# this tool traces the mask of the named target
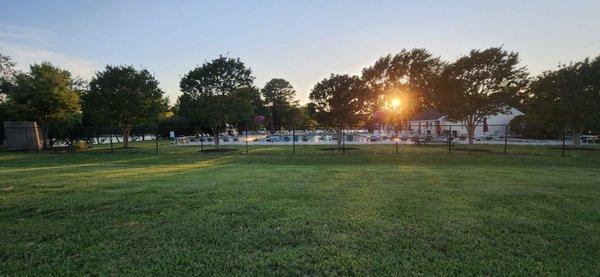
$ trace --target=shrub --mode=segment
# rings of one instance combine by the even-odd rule
[[[85,142],[81,140],[80,140],[74,143],[74,145],[75,149],[78,150],[84,150],[89,148],[89,145]]]

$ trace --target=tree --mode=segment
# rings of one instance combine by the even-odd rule
[[[13,84],[8,87],[8,102],[11,108],[22,118],[35,121],[40,125],[42,132],[43,144],[44,148],[48,148],[48,132],[52,123],[66,118],[71,115],[80,111],[80,93],[77,88],[77,84],[76,80],[72,78],[69,72],[56,67],[49,63],[45,62],[44,63],[31,65],[29,73],[19,73],[14,76]]]
[[[416,48],[411,50],[404,49],[400,52],[394,55],[389,55],[379,58],[374,65],[363,69],[362,74],[362,78],[373,92],[373,97],[371,103],[372,115],[379,111],[386,110],[398,116],[395,123],[402,127],[404,119],[408,118],[425,107],[432,106],[433,101],[432,92],[432,83],[438,78],[446,64],[439,57],[435,57],[425,49]]]
[[[4,122],[9,121],[15,118],[13,111],[9,106],[9,103],[4,102],[0,102],[0,145],[4,143],[2,143],[5,139],[4,126]]]
[[[268,114],[270,110],[266,106],[261,96],[260,89],[253,87],[238,90],[239,95],[246,99],[250,104],[251,110],[246,110],[237,116],[239,121],[233,124],[239,127],[243,127],[245,130],[254,126],[250,124],[255,123],[253,119],[257,116],[262,116],[264,119],[264,115]],[[250,113],[250,117],[245,113]]]
[[[249,99],[255,115],[263,115],[263,116],[269,112],[268,107],[266,107],[264,102],[261,96],[260,90],[258,88],[252,87],[246,89],[248,94]]]
[[[215,140],[215,148],[219,148],[219,133],[223,131],[227,123],[248,121],[253,113],[253,104],[258,106],[253,88],[253,77],[250,70],[240,60],[221,56],[196,68],[183,77],[180,83],[180,87],[183,93],[179,99],[179,111],[188,120],[193,123],[209,129]]]
[[[339,148],[341,144],[342,128],[355,126],[360,123],[367,113],[366,104],[369,99],[370,91],[362,80],[358,76],[340,75],[336,75],[332,74],[329,78],[323,80],[316,84],[310,94],[310,98],[312,102],[311,109],[313,109],[318,122],[323,125],[334,127],[338,137],[337,143]]]
[[[586,131],[596,130],[600,121],[600,65],[600,56],[592,60],[588,59],[558,68],[557,70],[545,72],[534,81],[531,86],[523,106],[528,122],[533,122],[553,130],[570,131],[574,145],[581,145],[581,134]]]
[[[129,139],[131,130],[135,125],[150,122],[158,122],[159,118],[167,109],[167,101],[163,96],[164,92],[159,87],[159,83],[147,69],[137,70],[131,66],[113,66],[107,65],[103,72],[97,72],[90,82],[88,91],[83,95],[84,109],[84,118],[86,118],[88,124],[95,124],[113,127],[117,127],[122,131],[124,148],[128,147]]]
[[[14,69],[16,65],[9,56],[4,55],[0,54],[0,145],[5,138],[3,123],[11,118],[12,118],[12,112],[9,106],[6,102],[6,92],[10,87],[14,79],[14,75],[16,74],[16,70]]]
[[[290,124],[291,128],[300,129],[309,129],[313,128],[318,124],[316,120],[313,115],[314,106],[311,102],[306,105],[300,106],[294,108],[293,111],[294,114],[293,119]]]
[[[0,103],[4,102],[6,98],[6,93],[12,83],[17,72],[15,69],[16,63],[8,56],[0,54]]]
[[[289,125],[293,122],[298,114],[298,108],[297,110],[298,102],[294,99],[296,92],[290,83],[283,79],[276,78],[270,80],[261,91],[265,101],[265,103],[269,111],[270,132],[273,133],[281,128],[282,126]]]
[[[525,138],[544,139],[555,139],[560,137],[564,132],[564,128],[559,125],[552,122],[544,122],[537,119],[539,119],[536,115],[529,113],[531,111],[526,111],[526,114],[517,116],[510,121],[509,128],[511,133],[517,136]]]
[[[259,90],[251,86],[250,88],[243,88],[232,91],[230,97],[230,101],[228,105],[230,110],[230,120],[228,120],[228,123],[234,126],[239,130],[248,128],[250,123],[251,118],[256,114],[255,109],[256,102],[254,102],[256,94]]]
[[[525,67],[519,67],[519,58],[517,53],[504,51],[500,46],[483,50],[472,50],[469,55],[460,58],[445,68],[440,77],[435,83],[434,88],[436,105],[439,110],[446,114],[446,119],[455,122],[460,122],[466,127],[470,146],[473,144],[475,128],[482,122],[483,118],[509,111],[509,104],[514,98],[525,90],[528,84],[528,74]]]

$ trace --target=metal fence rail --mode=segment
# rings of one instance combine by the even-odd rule
[[[357,153],[400,154],[408,147],[429,146],[433,153],[442,152],[446,153],[475,151],[479,145],[479,152],[487,149],[494,153],[509,153],[512,146],[543,146],[560,149],[562,155],[574,145],[567,133],[553,138],[529,138],[517,136],[510,132],[510,125],[487,125],[485,129],[478,125],[473,138],[473,147],[469,146],[465,127],[461,125],[442,125],[429,124],[416,128],[399,129],[386,126],[309,126],[302,128],[281,129],[274,132],[269,132],[259,126],[237,128],[230,128],[220,134],[217,138],[201,128],[194,126],[168,126],[135,128],[131,130],[130,139],[134,149],[137,145],[145,145],[140,151],[159,153],[161,149],[168,147],[197,147],[201,151],[208,151],[218,143],[221,148],[234,148],[246,154],[257,148],[274,147],[293,155],[309,149],[330,150],[338,154]],[[51,134],[52,147],[74,151],[83,146],[99,147],[105,151],[115,152],[123,141],[123,134],[119,129],[99,127],[83,127],[79,128],[70,128],[61,134]],[[585,147],[600,145],[597,136],[587,135],[583,143]]]

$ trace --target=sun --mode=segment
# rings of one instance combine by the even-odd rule
[[[399,98],[395,98],[390,101],[390,106],[392,109],[396,109],[400,107],[401,103],[401,100]]]

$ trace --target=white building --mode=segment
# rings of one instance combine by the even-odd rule
[[[444,115],[435,109],[431,108],[432,109],[427,109],[413,117],[407,124],[408,129],[412,131],[413,134],[436,137],[440,135],[446,134],[451,131],[455,137],[467,137],[467,130],[462,123],[447,121]],[[504,137],[506,133],[507,127],[513,118],[524,114],[515,108],[511,108],[508,112],[486,117],[486,121],[488,128],[487,132],[484,132],[484,126],[483,122],[479,123],[475,131],[475,138],[492,137]]]

